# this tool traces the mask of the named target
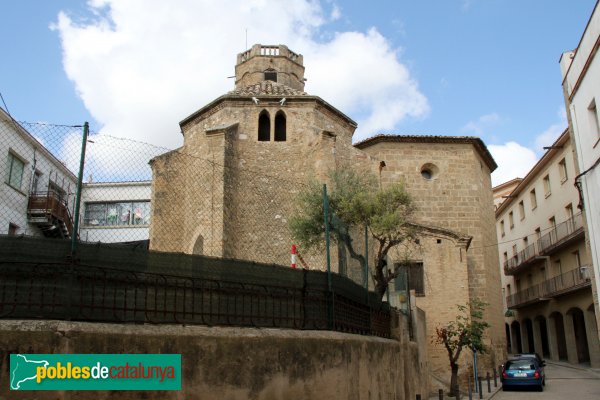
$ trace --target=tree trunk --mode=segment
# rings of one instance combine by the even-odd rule
[[[385,261],[383,259],[379,259],[376,266],[375,271],[374,277],[375,283],[375,291],[379,296],[380,299],[382,299],[388,288],[388,283],[385,277],[383,270],[385,265]]]
[[[457,363],[451,363],[451,375],[450,390],[449,397],[458,397],[458,373],[459,367]]]

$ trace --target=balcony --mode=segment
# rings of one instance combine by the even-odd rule
[[[583,218],[581,213],[577,214],[569,219],[557,225],[538,240],[538,246],[540,254],[549,255],[560,249],[564,246],[569,244],[573,241],[583,236]]]
[[[526,247],[504,263],[504,269],[505,275],[513,275],[517,273],[526,267],[540,260],[538,257],[539,255],[537,248],[538,247],[536,243],[532,243]]]
[[[34,193],[29,196],[27,212],[28,222],[38,226],[44,235],[48,237],[70,238],[73,230],[73,221],[70,214],[67,203],[60,194],[54,191],[47,191],[49,192]]]
[[[508,296],[506,299],[508,309],[518,309],[533,304],[545,301],[591,286],[591,280],[589,276],[589,266],[582,266],[547,280],[531,287]]]
[[[557,225],[535,242],[529,245],[504,263],[504,271],[505,275],[514,275],[531,265],[541,260],[539,256],[545,256],[550,255],[583,236],[583,221],[582,214],[580,213]]]

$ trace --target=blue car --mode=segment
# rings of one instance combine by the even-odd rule
[[[545,377],[543,365],[536,358],[522,358],[507,361],[503,367],[501,379],[502,383],[502,389],[506,390],[513,387],[533,387],[542,392],[545,384]]]

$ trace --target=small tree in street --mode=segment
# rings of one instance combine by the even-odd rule
[[[450,397],[454,397],[458,395],[458,372],[459,368],[458,361],[463,349],[467,348],[480,353],[486,353],[486,348],[483,342],[483,336],[486,329],[490,326],[487,322],[483,321],[483,312],[487,304],[476,299],[471,301],[471,305],[456,305],[459,313],[454,320],[442,327],[437,327],[434,342],[442,345],[446,348],[450,364],[451,372]]]

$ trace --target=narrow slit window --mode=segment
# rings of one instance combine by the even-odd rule
[[[270,118],[268,112],[264,111],[260,113],[258,124],[258,140],[261,141],[270,141]]]
[[[275,141],[286,141],[286,119],[285,114],[281,111],[280,111],[276,114],[275,121]]]

